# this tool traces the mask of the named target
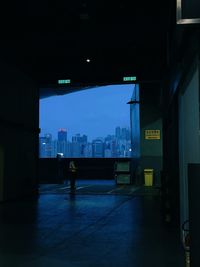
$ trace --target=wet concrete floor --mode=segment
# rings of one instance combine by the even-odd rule
[[[125,267],[180,267],[184,266],[184,255],[179,236],[179,230],[165,225],[162,221],[160,210],[160,195],[151,194],[128,194],[77,194],[63,193],[56,192],[55,187],[49,186],[51,189],[44,190],[37,199],[31,199],[5,203],[0,204],[0,267]]]

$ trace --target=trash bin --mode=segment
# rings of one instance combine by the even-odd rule
[[[153,184],[153,169],[144,169],[144,174],[145,186],[152,186]]]

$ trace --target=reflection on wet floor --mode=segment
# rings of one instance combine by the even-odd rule
[[[92,184],[88,184],[88,181],[76,184],[85,190],[92,189],[93,193],[84,193],[66,194],[67,185],[43,185],[39,187],[42,192],[38,198],[12,202],[4,203],[0,205],[0,266],[5,267],[125,267],[146,267],[150,266],[159,267],[180,267],[184,266],[184,256],[178,228],[168,227],[162,222],[160,211],[160,195],[113,194],[108,192],[121,188],[106,181],[96,192],[106,192],[102,194],[95,194],[93,189],[99,186],[99,182]],[[105,185],[106,190],[103,189]]]
[[[142,186],[138,186],[130,184],[126,185],[126,184],[117,185],[115,181],[116,180],[77,180],[76,185],[76,194],[103,194],[110,195],[108,194],[131,195],[159,195],[160,191],[159,192],[159,188],[151,186],[151,187]],[[40,193],[43,194],[49,194],[47,193],[57,194],[70,193],[70,184],[66,183],[64,184],[44,184],[40,185]]]

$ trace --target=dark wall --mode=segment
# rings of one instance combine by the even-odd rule
[[[200,198],[200,194],[199,190],[200,186],[200,164],[188,164],[188,181],[189,185],[188,189],[189,197],[189,219],[190,239],[190,243],[191,267],[195,267],[200,266],[200,259],[199,255],[200,239],[199,240],[200,233],[200,226],[199,228],[200,223],[199,202]]]
[[[179,223],[180,215],[180,205],[179,200],[180,196],[179,183],[179,155],[178,124],[178,97],[176,96],[173,100],[168,110],[165,111],[163,122],[163,152],[164,150],[163,159],[163,166],[162,179],[164,207],[164,216],[168,217],[167,221],[176,225],[180,224]]]
[[[154,185],[160,185],[160,173],[162,169],[162,165],[163,161],[162,157],[163,155],[162,140],[162,113],[160,107],[160,100],[159,96],[161,95],[161,88],[154,88],[153,85],[148,88],[140,86],[140,98],[141,102],[140,109],[140,123],[141,133],[140,131],[141,155],[140,161],[141,167],[141,174],[143,178],[143,173],[144,169],[154,169]],[[160,140],[145,140],[145,130],[160,130]]]
[[[186,19],[191,19],[196,18],[194,19],[200,18],[200,2],[196,0],[181,0],[182,6],[182,11],[183,17],[181,18]]]
[[[180,227],[180,215],[183,217],[187,217],[187,195],[186,168],[185,163],[179,165],[179,162],[186,162],[189,157],[193,160],[189,155],[194,153],[189,153],[186,151],[192,147],[187,145],[191,142],[193,146],[199,146],[195,144],[196,138],[194,134],[190,135],[196,129],[190,128],[197,115],[192,110],[196,109],[196,104],[188,98],[194,85],[190,89],[185,83],[190,81],[189,77],[193,67],[195,58],[197,58],[200,50],[200,36],[197,28],[189,27],[191,28],[181,26],[174,29],[174,38],[170,38],[169,55],[169,63],[165,81],[163,85],[163,153],[163,173],[162,178],[165,194],[164,199],[167,204],[170,217],[170,221]],[[188,88],[187,96],[180,102],[180,96],[184,93],[183,91]],[[185,191],[184,196],[179,190]],[[184,151],[183,147],[187,147],[188,148]]]
[[[0,163],[3,170],[1,182],[3,185],[1,200],[5,200],[17,198],[22,196],[35,194],[37,190],[37,164],[38,136],[38,96],[37,89],[33,82],[16,68],[5,64],[0,64],[0,83],[1,87],[0,94],[0,130],[1,136],[0,140],[1,154],[3,158]]]
[[[190,70],[184,78],[184,81],[179,91],[179,154],[180,181],[180,200],[181,204],[180,207],[181,223],[188,219],[188,180],[187,167],[188,163],[200,163],[200,156],[199,122],[199,63],[197,58],[190,66]]]

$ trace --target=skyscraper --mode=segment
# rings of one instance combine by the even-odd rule
[[[116,140],[115,142],[114,139],[111,143],[111,157],[116,158],[114,157],[118,157],[117,148]]]
[[[129,141],[130,139],[130,129],[128,127],[126,130],[126,140]]]
[[[40,137],[39,140],[39,157],[41,158],[45,158],[46,156],[46,138],[44,137]]]
[[[61,128],[60,130],[59,128],[58,135],[57,151],[57,153],[63,153],[64,157],[68,156],[67,155],[67,130],[63,128]]]
[[[103,141],[99,139],[95,139],[94,141],[93,139],[92,146],[92,154],[94,158],[103,158],[104,156],[104,145]]]
[[[121,135],[121,129],[118,125],[118,127],[116,127],[115,132],[116,139],[119,139]]]
[[[122,128],[121,131],[121,139],[125,140],[127,135],[127,129],[126,128]]]
[[[87,151],[87,136],[85,135],[82,136],[79,134],[74,135],[76,136],[72,136],[72,153],[73,157],[86,157]]]
[[[79,158],[81,155],[81,138],[80,134],[76,134],[75,136],[72,136],[72,157],[74,157]]]
[[[67,130],[63,128],[60,128],[58,132],[58,142],[63,142],[63,141],[67,142]]]
[[[76,134],[75,136],[72,136],[72,143],[80,143],[81,142],[81,138],[80,134]]]
[[[45,157],[47,158],[51,158],[52,156],[52,136],[49,132],[48,134],[45,134],[45,144],[46,142],[45,147]]]
[[[57,157],[58,148],[58,144],[57,140],[53,140],[52,143],[52,156],[53,158]]]

